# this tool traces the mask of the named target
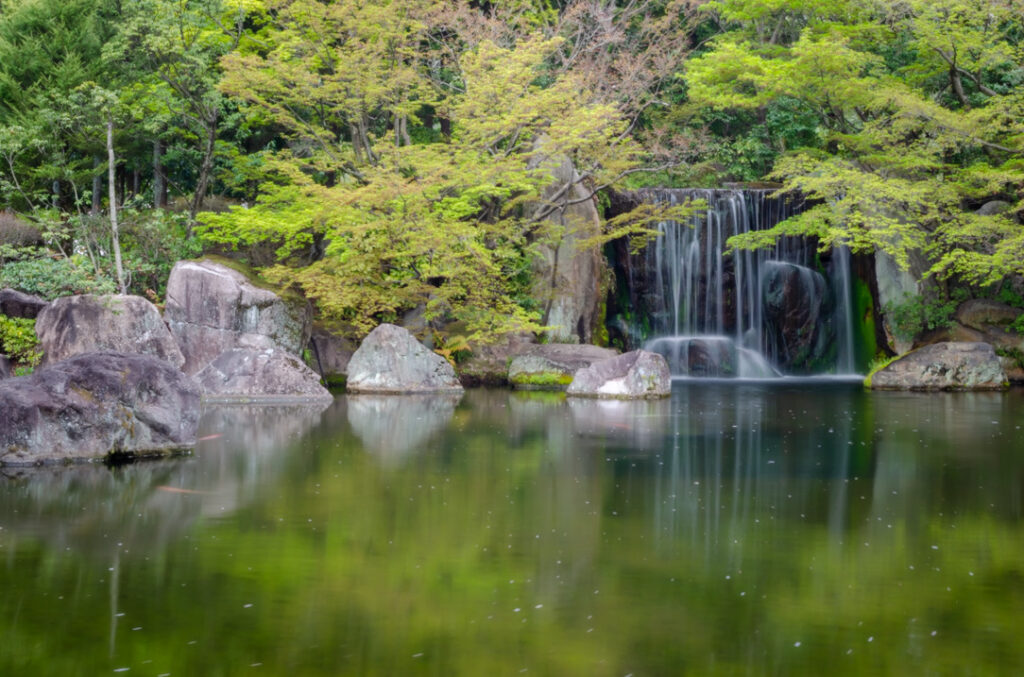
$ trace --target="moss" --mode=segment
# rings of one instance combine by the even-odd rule
[[[513,386],[518,387],[526,387],[548,389],[564,389],[573,381],[573,375],[555,371],[544,371],[542,372],[519,373],[509,379]]]
[[[876,331],[874,303],[869,285],[861,279],[853,278],[853,306],[855,322],[854,329],[854,356],[856,369],[870,368],[871,359],[879,350],[876,339]]]
[[[882,354],[878,354],[874,360],[870,364],[868,373],[864,380],[864,386],[870,388],[872,384],[872,379],[875,374],[888,366],[903,356],[889,356]]]

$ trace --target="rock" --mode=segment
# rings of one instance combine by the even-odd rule
[[[49,303],[43,298],[8,288],[3,288],[0,292],[0,315],[16,318],[34,319]]]
[[[1024,311],[994,300],[984,299],[972,299],[959,304],[953,318],[962,325],[984,332],[989,325],[997,325],[1002,326],[1010,324],[1020,316]]]
[[[537,389],[566,390],[578,370],[590,366],[595,362],[611,358],[618,354],[615,350],[589,345],[559,344],[544,344],[530,346],[520,355],[512,359],[508,369],[508,382],[517,389]]]
[[[831,308],[825,279],[820,273],[796,264],[777,261],[767,261],[762,266],[761,279],[765,332],[769,354],[774,356],[780,366],[789,370],[806,371],[825,356],[834,340],[834,333],[831,321]]]
[[[1006,388],[1007,377],[998,357],[990,344],[977,342],[945,342],[925,346],[907,354],[866,379],[866,385],[874,389],[899,390],[993,390]]]
[[[403,328],[388,324],[381,324],[365,337],[349,362],[346,389],[350,392],[379,393],[458,392],[462,389],[453,369],[447,361],[418,342],[413,335]]]
[[[543,199],[533,210],[549,209],[553,200],[567,200],[569,204],[563,209],[555,210],[545,219],[559,231],[553,234],[556,245],[538,243],[540,256],[534,267],[534,295],[545,303],[547,309],[542,323],[554,327],[546,334],[551,341],[586,343],[591,342],[600,316],[600,305],[603,299],[603,282],[609,271],[599,248],[583,244],[601,233],[602,222],[595,200],[588,198],[590,190],[568,158],[551,168],[553,181],[544,192]]]
[[[194,376],[201,389],[204,400],[223,402],[253,402],[331,401],[333,397],[320,383],[320,377],[297,357],[278,348],[268,348],[260,350],[248,348],[234,348],[225,351]]]
[[[0,464],[34,464],[75,460],[102,459],[112,454],[138,456],[157,454],[187,448],[195,443],[200,411],[200,396],[197,384],[172,365],[151,355],[100,352],[76,355],[51,366],[38,369],[33,375],[5,380],[0,385]]]
[[[44,364],[52,364],[78,354],[107,351],[153,355],[180,369],[184,361],[182,354],[155,306],[144,298],[130,295],[87,295],[58,298],[41,311],[36,320],[35,330],[44,353]]]
[[[669,397],[671,388],[671,379],[667,363],[661,355],[643,350],[637,350],[605,360],[600,361],[578,371],[566,392],[571,396],[594,397],[616,399],[635,399]]]
[[[8,357],[4,355],[0,355],[0,379],[5,379],[13,376],[13,367]]]
[[[1007,377],[1009,383],[1017,385],[1024,384],[1024,366],[1016,358],[1005,356],[999,356],[999,360]]]
[[[327,385],[344,385],[347,377],[348,363],[358,346],[344,337],[340,336],[321,326],[314,326],[309,343],[310,349],[310,366],[320,373]]]
[[[508,369],[513,359],[535,345],[532,334],[524,333],[513,333],[505,336],[495,343],[486,345],[473,345],[471,356],[456,365],[456,372],[463,386],[508,386]]]
[[[1000,200],[992,200],[982,205],[976,212],[978,215],[987,216],[999,215],[1010,211],[1013,207],[1012,203]]]
[[[165,318],[184,355],[185,362],[182,368],[188,374],[196,373],[224,352],[234,348],[264,349],[278,347],[297,356],[308,345],[311,329],[311,309],[306,300],[282,297],[269,290],[257,287],[243,273],[211,260],[177,262],[171,273],[166,294]]]
[[[904,304],[908,298],[918,296],[921,292],[921,287],[918,281],[929,267],[920,252],[911,252],[911,266],[909,271],[901,268],[893,258],[882,250],[875,250],[875,281],[878,292],[877,307],[880,309],[888,346],[894,352],[901,355],[912,348],[911,340],[896,335],[891,312],[885,312],[886,308]]]

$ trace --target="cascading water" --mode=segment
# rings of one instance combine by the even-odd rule
[[[624,331],[627,343],[664,354],[676,376],[768,378],[785,374],[854,373],[850,254],[844,247],[825,257],[817,257],[815,242],[793,237],[781,238],[773,248],[756,251],[737,251],[724,256],[727,240],[734,235],[768,228],[798,212],[792,205],[764,190],[730,190],[662,189],[641,192],[643,200],[676,203],[701,199],[708,205],[688,223],[669,221],[657,224],[659,235],[630,267],[629,284],[632,303],[644,321],[634,320]]]

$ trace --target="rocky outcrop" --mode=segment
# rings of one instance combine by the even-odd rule
[[[183,370],[190,375],[198,372],[224,352],[236,348],[262,349],[279,348],[299,356],[308,342],[311,329],[311,309],[304,299],[285,299],[272,291],[255,286],[243,273],[211,260],[178,262],[173,269],[168,282],[164,316],[184,355]]]
[[[247,348],[235,348],[224,351],[194,376],[201,389],[204,401],[245,402],[331,401],[332,396],[320,383],[320,377],[297,357],[278,348],[268,348],[260,350]]]
[[[534,267],[534,295],[545,304],[544,324],[553,327],[546,334],[552,341],[586,343],[593,341],[593,332],[599,320],[603,281],[608,273],[607,265],[599,249],[585,242],[600,234],[602,220],[589,190],[570,160],[566,159],[551,169],[553,181],[544,192],[541,202],[532,209],[535,214],[547,214],[543,220],[547,223],[546,238],[537,242],[540,257]]]
[[[999,356],[1000,362],[1010,384],[1019,385],[1024,384],[1024,367],[1018,359],[1006,356]]]
[[[9,288],[5,288],[0,291],[0,315],[16,318],[34,319],[48,304],[47,300]]]
[[[578,371],[567,390],[569,396],[593,397],[615,399],[637,399],[669,397],[671,389],[671,379],[667,362],[661,355],[643,350],[637,350],[605,360],[600,361]]]
[[[893,390],[997,390],[1007,387],[1007,377],[999,358],[990,344],[977,342],[945,342],[925,346],[907,354],[866,379],[866,385],[874,389]]]
[[[332,332],[324,327],[314,326],[309,344],[311,351],[310,366],[319,372],[327,384],[343,385],[347,377],[348,363],[358,346],[349,340]]]
[[[463,389],[451,365],[444,359],[418,342],[413,335],[403,328],[389,324],[382,324],[365,337],[348,364],[348,377],[346,387],[349,392],[378,393],[459,392]]]
[[[1024,335],[1010,329],[1009,325],[1021,315],[1024,311],[996,301],[981,299],[974,299],[962,303],[954,314],[954,318],[948,327],[928,332],[920,337],[914,347],[945,342],[981,342],[991,344],[999,353],[1010,354],[1024,354]]]
[[[919,281],[929,266],[920,252],[911,252],[909,270],[904,269],[888,254],[880,250],[875,251],[875,284],[878,294],[877,301],[889,349],[898,354],[904,353],[912,348],[911,339],[900,336],[896,330],[891,312],[885,309],[906,303],[908,299],[919,295],[922,290]]]
[[[0,355],[0,379],[10,378],[13,374],[13,367],[8,357],[4,355]]]
[[[178,368],[184,363],[184,358],[175,341],[154,305],[142,297],[127,295],[81,295],[58,298],[42,310],[36,320],[35,330],[44,354],[44,364],[52,364],[78,354],[107,351],[152,355]]]
[[[5,380],[0,386],[0,464],[26,465],[73,460],[101,459],[113,454],[135,456],[158,454],[189,447],[195,443],[200,411],[200,395],[196,383],[167,362],[149,355],[102,352],[76,355],[54,365],[37,370],[33,375]]]
[[[554,344],[530,345],[519,355],[511,360],[508,369],[508,382],[516,389],[538,389],[565,390],[572,381],[577,371],[599,361],[617,356],[617,351],[592,345]]]
[[[820,273],[796,264],[778,261],[768,261],[763,264],[761,275],[765,334],[770,353],[777,356],[780,366],[788,370],[805,371],[824,357],[834,339],[834,332],[831,320],[831,306],[825,279]]]
[[[954,320],[964,326],[981,331],[985,331],[993,326],[1004,327],[1015,321],[1024,311],[994,300],[984,299],[971,299],[960,304],[954,315]]]

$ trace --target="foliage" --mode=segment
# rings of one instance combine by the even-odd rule
[[[928,297],[923,295],[905,294],[901,302],[887,304],[883,310],[889,320],[894,334],[904,340],[911,340],[925,331],[948,328],[953,325],[953,315],[960,303],[967,299],[967,290],[957,289],[949,296]]]
[[[62,296],[87,293],[106,294],[115,292],[115,286],[111,277],[97,276],[78,260],[61,257],[42,257],[6,263],[0,270],[0,286],[9,287],[50,300]]]
[[[42,357],[42,352],[38,347],[38,341],[35,331],[35,319],[11,318],[0,314],[0,354],[5,354],[21,366],[30,368],[38,365]]]

